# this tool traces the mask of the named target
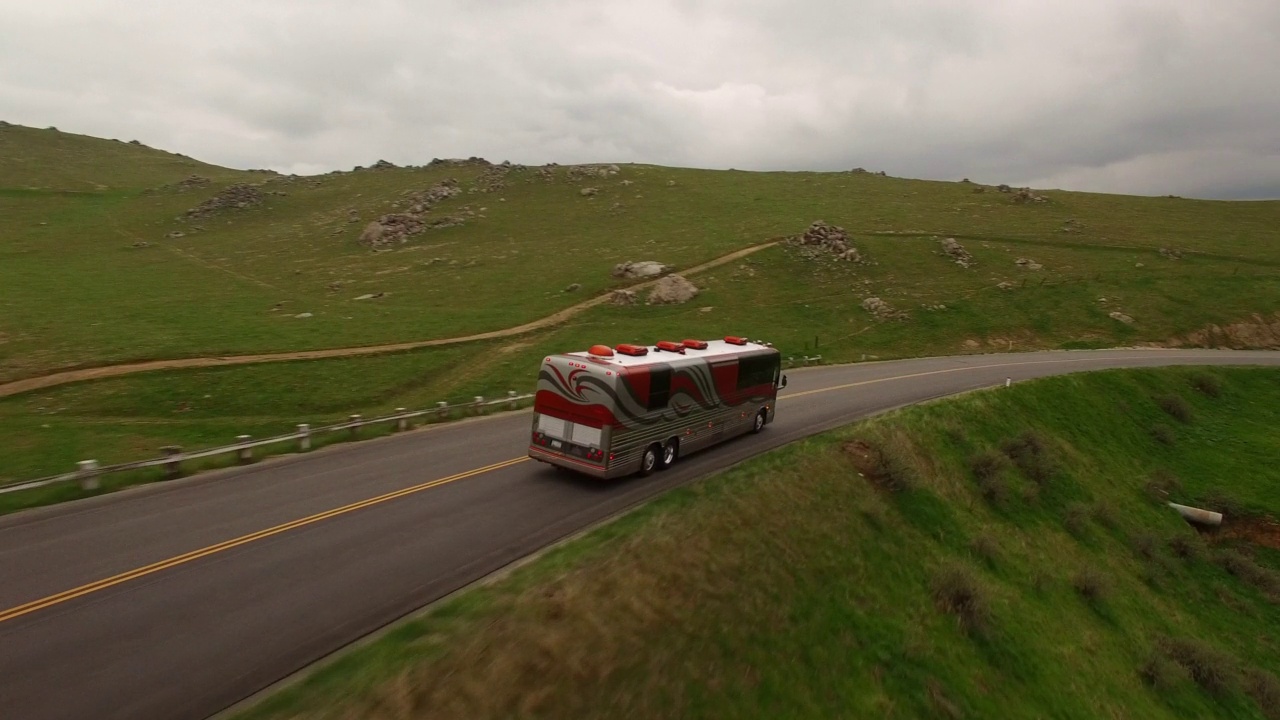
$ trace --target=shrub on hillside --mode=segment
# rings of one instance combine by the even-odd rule
[[[1170,538],[1168,542],[1169,549],[1175,556],[1188,561],[1197,560],[1203,556],[1203,544],[1198,535],[1187,533],[1180,533]]]
[[[1152,426],[1150,431],[1152,438],[1162,445],[1169,446],[1173,446],[1176,442],[1176,435],[1173,429],[1168,425],[1161,423],[1157,423]]]
[[[1259,565],[1250,557],[1236,550],[1226,550],[1219,553],[1215,559],[1227,572],[1268,595],[1274,600],[1280,599],[1280,575],[1269,568]]]
[[[980,482],[997,476],[1009,464],[1005,456],[993,450],[988,449],[976,453],[970,457],[969,462],[970,469],[975,478]]]
[[[1226,694],[1235,683],[1235,663],[1229,655],[1198,640],[1165,638],[1160,643],[1162,652],[1185,670],[1195,682],[1208,692],[1217,695]]]
[[[975,574],[967,567],[952,562],[938,569],[933,576],[931,586],[932,595],[939,609],[955,616],[962,630],[971,635],[981,635],[988,631],[991,621],[990,603]]]
[[[1158,541],[1155,536],[1149,533],[1143,532],[1135,535],[1131,540],[1131,544],[1136,554],[1140,557],[1147,560],[1151,560],[1156,557],[1159,545]]]
[[[1050,456],[1046,442],[1041,435],[1033,431],[1027,431],[1016,438],[1006,440],[1001,447],[1003,452],[1026,477],[1038,483],[1046,483],[1057,471],[1056,465]]]
[[[974,537],[970,542],[969,546],[971,551],[989,565],[994,566],[999,556],[999,544],[991,534],[983,533]]]
[[[1109,584],[1106,577],[1099,571],[1093,568],[1084,568],[1072,577],[1072,586],[1081,597],[1092,604],[1100,602],[1105,598],[1109,591]]]
[[[1274,675],[1262,669],[1252,668],[1245,672],[1245,690],[1253,699],[1269,720],[1280,720],[1280,681]]]
[[[1182,488],[1180,481],[1172,472],[1166,469],[1160,468],[1152,472],[1144,488],[1147,495],[1155,503],[1162,504],[1170,500],[1171,495],[1181,492]]]
[[[1156,690],[1166,691],[1172,688],[1185,673],[1180,665],[1176,663],[1164,654],[1160,652],[1152,652],[1148,659],[1140,666],[1138,673],[1144,682]]]
[[[1092,516],[1095,522],[1104,527],[1110,530],[1116,529],[1119,525],[1119,519],[1116,512],[1112,506],[1102,501],[1097,501],[1092,508]]]
[[[1190,405],[1185,399],[1178,395],[1174,394],[1168,394],[1156,398],[1157,405],[1166,413],[1180,422],[1185,424],[1191,422],[1193,413]]]
[[[1088,507],[1081,503],[1072,503],[1065,511],[1063,523],[1067,531],[1074,536],[1079,537],[1083,536],[1086,530],[1090,513]]]
[[[1194,389],[1208,397],[1215,398],[1221,397],[1222,389],[1222,385],[1220,380],[1217,376],[1206,373],[1197,373],[1190,378],[1190,384]]]

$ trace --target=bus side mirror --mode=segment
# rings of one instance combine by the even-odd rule
[[[787,375],[783,374],[780,381],[779,386],[781,388],[785,388],[787,385]]]

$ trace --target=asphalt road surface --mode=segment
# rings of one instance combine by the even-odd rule
[[[1193,364],[1280,365],[1280,352],[1115,350],[954,357],[791,370],[775,421],[766,430],[684,458],[668,471],[650,477],[603,482],[567,477],[526,458],[529,410],[477,419],[266,462],[0,518],[0,717],[10,720],[78,719],[179,720],[208,717],[371,632],[550,543],[677,485],[785,443],[891,408],[954,393],[1054,374],[1105,368]]]

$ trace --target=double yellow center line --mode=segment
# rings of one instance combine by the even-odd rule
[[[0,623],[135,579],[184,564],[249,543],[341,515],[474,476],[512,466],[527,461],[529,457],[519,457],[398,490],[235,538],[196,550],[20,605],[0,612]]]

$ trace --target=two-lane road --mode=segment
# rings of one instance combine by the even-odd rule
[[[1280,352],[1116,350],[955,357],[791,370],[775,423],[759,436],[749,436],[691,456],[663,474],[608,483],[570,479],[524,457],[530,420],[527,411],[453,424],[0,518],[0,717],[30,720],[81,718],[206,718],[348,643],[554,541],[686,481],[788,442],[889,408],[1004,382],[1084,370],[1178,364],[1280,365]]]

